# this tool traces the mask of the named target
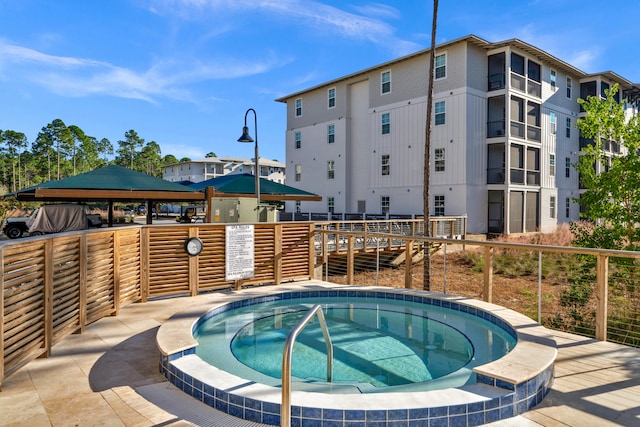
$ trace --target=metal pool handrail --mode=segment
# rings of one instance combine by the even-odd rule
[[[295,341],[298,335],[311,320],[316,313],[317,315],[325,341],[327,349],[327,382],[332,382],[333,347],[323,312],[321,304],[316,304],[305,315],[292,329],[288,334],[285,343],[282,362],[282,388],[281,411],[281,427],[290,427],[291,423],[291,362],[293,349]]]

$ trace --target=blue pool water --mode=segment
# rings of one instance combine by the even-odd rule
[[[318,321],[311,322],[299,335],[293,350],[292,369],[294,388],[335,393],[369,393],[457,387],[476,381],[471,368],[500,358],[512,349],[516,342],[513,334],[493,323],[475,315],[438,306],[384,298],[320,297],[271,301],[235,308],[207,318],[197,325],[193,335],[199,343],[196,353],[200,358],[219,368],[248,380],[274,386],[281,386],[282,357],[285,340],[288,333],[313,305],[321,303],[334,347],[333,380],[330,385],[326,383],[327,373],[326,345]]]

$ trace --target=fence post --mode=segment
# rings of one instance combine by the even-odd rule
[[[607,315],[608,293],[608,256],[600,253],[597,258],[597,273],[596,296],[596,316],[595,335],[596,339],[603,341],[607,341]]]
[[[537,319],[538,323],[542,324],[542,267],[542,251],[538,251],[538,294],[537,299],[538,309],[537,314],[538,318]]]
[[[45,257],[44,264],[45,269],[44,274],[44,348],[45,352],[43,354],[44,357],[49,357],[53,343],[53,281],[54,277],[53,268],[53,256],[54,250],[53,246],[54,238],[46,240],[44,248]]]
[[[120,305],[120,290],[121,286],[120,279],[120,236],[119,232],[113,229],[113,253],[112,266],[113,270],[114,302],[114,314],[116,317],[119,313]]]
[[[322,263],[324,267],[325,274],[324,279],[328,281],[328,250],[327,246],[328,242],[328,236],[326,233],[322,233],[322,246],[321,250],[322,258]],[[322,229],[326,231],[327,229],[326,223],[321,225]],[[312,233],[312,239],[310,240],[316,239]],[[312,248],[315,250],[315,247]],[[321,278],[322,280],[322,273]]]
[[[493,247],[486,246],[484,250],[484,267],[483,271],[484,275],[484,279],[483,300],[490,303],[492,302],[493,273],[493,254],[494,250]]]
[[[140,231],[140,292],[141,302],[147,302],[150,293],[149,276],[149,227],[142,227]]]
[[[282,224],[275,223],[274,236],[274,285],[280,285],[282,278],[282,248],[283,232],[283,228]]]
[[[83,333],[87,324],[87,285],[88,287],[87,272],[88,244],[87,233],[82,233],[80,240],[80,252],[79,256],[80,270],[80,274],[79,278],[80,282],[79,291],[79,333]]]
[[[347,285],[353,285],[354,273],[354,236],[350,234],[348,237],[347,263]]]
[[[310,278],[316,278],[315,275],[316,270],[315,269],[316,256],[315,247],[315,224],[309,222],[307,231],[309,237],[308,240],[308,273]],[[322,257],[327,256],[326,249],[326,234],[322,233],[323,238],[322,249]],[[324,229],[324,226],[321,227]]]
[[[405,288],[410,289],[412,288],[412,269],[413,251],[413,247],[414,241],[409,239],[405,241]]]
[[[188,276],[189,292],[191,296],[197,296],[199,291],[199,276],[198,272],[199,268],[199,255],[194,256],[188,255]],[[189,227],[188,234],[188,238],[194,237],[198,237],[198,227]]]

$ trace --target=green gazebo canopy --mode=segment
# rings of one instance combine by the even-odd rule
[[[214,191],[209,193],[209,196],[218,197],[250,197],[255,194],[255,176],[248,174],[230,174],[219,177],[210,179],[206,181],[190,184],[186,187],[201,191],[211,187]],[[260,178],[260,199],[266,201],[300,200],[309,201],[321,201],[322,197],[312,193],[289,186],[265,179]]]
[[[187,201],[204,200],[205,196],[197,190],[116,165],[112,165],[63,179],[50,181],[7,194],[3,198],[14,197],[18,200],[27,201],[124,201],[147,200],[178,201]]]

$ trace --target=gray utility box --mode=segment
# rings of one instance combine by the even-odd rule
[[[212,209],[211,218],[211,223],[233,223],[244,222],[248,223],[257,222],[275,222],[277,217],[276,208],[270,205],[263,205],[257,206],[257,202],[255,198],[212,198],[210,205]]]

